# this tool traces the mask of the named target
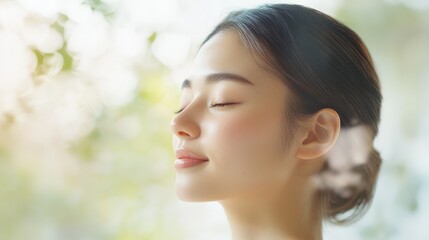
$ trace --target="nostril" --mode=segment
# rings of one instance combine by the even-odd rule
[[[180,136],[189,136],[189,134],[183,131],[179,131],[178,134]]]

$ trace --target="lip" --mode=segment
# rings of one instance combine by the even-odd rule
[[[182,148],[177,150],[176,151],[176,156],[175,165],[176,169],[180,169],[192,167],[206,162],[208,161],[208,158],[201,156],[186,149]]]

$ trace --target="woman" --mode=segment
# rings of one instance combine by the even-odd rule
[[[182,89],[181,108],[171,123],[173,134],[173,146],[176,150],[176,194],[183,201],[219,201],[225,211],[231,230],[233,240],[271,239],[322,239],[322,221],[327,220],[337,223],[349,223],[361,216],[370,204],[381,161],[380,156],[373,146],[373,140],[377,133],[382,99],[378,78],[368,51],[361,40],[352,30],[330,17],[313,9],[297,5],[279,4],[269,4],[256,8],[232,12],[207,36],[197,54],[189,77],[183,82]],[[339,218],[339,214],[351,211],[347,218]]]

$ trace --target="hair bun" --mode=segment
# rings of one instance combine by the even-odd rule
[[[320,177],[321,188],[319,191],[322,213],[325,219],[336,224],[348,224],[356,222],[364,215],[371,205],[375,188],[376,181],[382,161],[379,152],[372,147],[365,163],[354,166],[348,171],[340,172],[336,170],[332,170],[329,165],[329,161],[326,161],[325,164],[320,173]],[[339,216],[346,213],[352,210],[354,210],[347,217]],[[358,184],[356,184],[356,179],[358,180]],[[340,181],[339,184],[334,181]],[[348,176],[349,181],[346,180]]]

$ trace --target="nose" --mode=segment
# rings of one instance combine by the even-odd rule
[[[193,121],[189,119],[184,119],[180,114],[174,118],[170,121],[170,126],[172,133],[178,137],[178,138],[187,139],[197,138],[200,132],[198,124]]]

